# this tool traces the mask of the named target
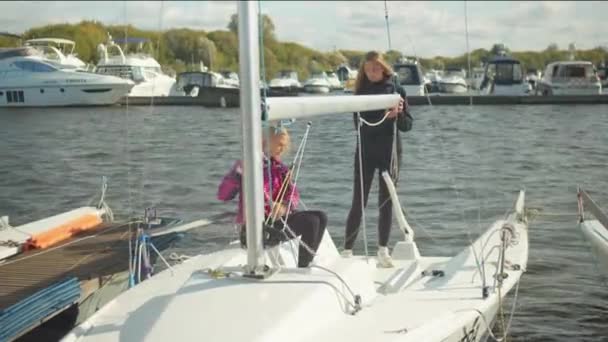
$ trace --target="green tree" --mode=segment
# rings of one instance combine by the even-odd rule
[[[391,65],[392,65],[396,63],[403,57],[404,57],[402,53],[398,51],[394,50],[390,50],[386,52],[384,57],[387,63],[388,63]]]
[[[503,51],[507,53],[510,53],[510,51],[504,44],[500,43],[495,43],[490,50],[490,52],[492,55],[496,55]]]
[[[263,13],[262,18],[262,24],[263,32],[262,32],[264,40],[269,39],[267,40],[276,41],[275,30],[275,26],[273,22],[269,16]],[[238,35],[238,14],[231,14],[230,21],[227,27],[229,31],[235,33],[233,34]]]

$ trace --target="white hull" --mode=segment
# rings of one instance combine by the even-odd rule
[[[485,95],[504,96],[522,96],[529,95],[530,87],[528,83],[522,83],[524,84],[502,85],[494,85],[493,89],[489,87],[481,89],[481,93]]]
[[[601,272],[608,277],[608,229],[602,225],[598,220],[586,220],[580,224],[580,228],[584,236],[590,245],[593,253]]]
[[[168,96],[172,93],[176,80],[168,76],[161,75],[154,79],[150,81],[146,81],[136,84],[131,90],[128,96],[155,97]]]
[[[401,85],[404,90],[405,90],[407,95],[410,96],[426,96],[425,85],[423,84],[419,85]]]
[[[598,95],[602,94],[601,88],[593,86],[588,87],[580,86],[562,86],[558,87],[552,87],[549,94],[556,95]]]
[[[304,88],[305,92],[310,93],[319,93],[317,94],[324,93],[328,93],[330,92],[330,88],[329,86],[317,85],[305,85]]]
[[[33,87],[28,87],[0,86],[0,91],[6,94],[0,98],[0,107],[40,107],[63,106],[84,106],[107,105],[112,105],[116,103],[127,94],[131,85],[125,84],[118,84],[114,85],[44,85]],[[23,91],[23,102],[8,102],[6,91]]]
[[[297,80],[285,79],[274,79],[269,82],[269,87],[273,89],[285,90],[294,89],[298,89],[302,86],[301,85]]]
[[[314,263],[338,274],[343,281],[332,273],[314,266],[307,269],[294,268],[295,258],[288,242],[275,249],[265,251],[268,260],[272,253],[284,267],[263,281],[241,277],[242,266],[247,262],[246,250],[241,249],[237,242],[219,252],[197,256],[144,282],[120,295],[65,337],[63,341],[271,341],[448,341],[481,341],[495,316],[501,299],[516,285],[526,267],[528,256],[528,237],[527,224],[518,220],[516,214],[511,214],[506,222],[514,228],[516,243],[506,248],[507,267],[503,270],[507,275],[500,290],[493,288],[499,253],[501,230],[505,221],[497,221],[470,246],[454,257],[420,257],[414,244],[400,241],[393,250],[395,268],[377,268],[375,257],[356,256],[342,259],[327,232]],[[485,284],[490,287],[487,298],[482,298],[482,281],[475,255],[485,255]],[[422,275],[423,271],[443,270],[444,276]],[[355,294],[360,296],[360,310],[355,310]],[[222,273],[210,272],[221,267]],[[511,307],[503,307],[506,313]]]
[[[467,86],[466,84],[456,83],[443,83],[443,82],[439,84],[441,91],[447,93],[464,93],[468,91]]]
[[[73,210],[15,227],[5,228],[0,230],[0,241],[10,241],[18,246],[12,246],[0,245],[0,263],[5,259],[21,252],[23,247],[31,238],[48,232],[59,227],[76,223],[84,217],[91,216],[99,217],[99,222],[101,222],[101,217],[105,214],[104,210],[91,207],[83,207]]]

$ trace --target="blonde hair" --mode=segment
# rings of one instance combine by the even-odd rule
[[[281,137],[286,137],[287,141],[285,148],[282,153],[283,154],[289,150],[291,146],[291,140],[290,136],[288,132],[284,127],[280,126],[275,126],[273,125],[268,128],[267,134],[263,134],[263,146],[265,153],[267,148],[268,138],[271,142]]]
[[[361,89],[364,83],[370,82],[365,73],[364,67],[366,63],[372,61],[377,62],[381,66],[383,70],[384,80],[388,80],[393,74],[393,71],[389,64],[386,63],[379,52],[375,51],[369,51],[365,56],[365,58],[360,65],[355,83],[355,93],[358,93]]]

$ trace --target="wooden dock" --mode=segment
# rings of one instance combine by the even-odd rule
[[[467,105],[471,104],[476,105],[566,105],[584,104],[586,105],[599,104],[608,104],[608,94],[596,95],[564,95],[542,96],[518,96],[466,95],[454,95],[435,94],[427,96],[408,96],[408,103],[413,106],[426,105]],[[221,107],[219,99],[212,99],[205,97],[170,96],[166,97],[136,97],[122,98],[118,103],[122,105],[137,106],[199,106],[213,108]],[[232,101],[228,101],[226,107],[238,107],[238,103]],[[340,93],[331,93],[328,95],[354,96],[352,94]]]
[[[24,302],[40,296],[45,290],[74,278],[78,281],[80,296],[73,304],[77,304],[88,297],[103,285],[103,280],[114,274],[128,270],[129,250],[128,244],[129,228],[125,223],[121,225],[105,225],[95,230],[73,238],[52,248],[26,252],[12,259],[0,264],[0,325],[3,321],[2,313],[7,314],[13,308]],[[154,238],[154,243],[161,251],[178,237],[174,233]],[[9,340],[16,338],[35,328],[43,322],[49,319],[52,315],[48,315],[44,319],[40,319],[17,332]],[[52,316],[56,315],[73,305],[57,308]],[[0,331],[10,328],[0,326]],[[137,227],[133,226],[133,232]]]

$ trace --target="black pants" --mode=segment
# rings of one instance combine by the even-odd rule
[[[344,249],[352,249],[356,240],[360,226],[362,217],[360,168],[363,170],[363,181],[364,207],[367,207],[368,197],[376,170],[378,170],[379,185],[378,202],[379,207],[378,228],[378,245],[382,247],[386,247],[390,236],[392,217],[392,203],[386,183],[381,175],[383,171],[390,171],[390,167],[392,147],[390,143],[385,143],[381,144],[372,144],[364,145],[362,152],[362,168],[359,166],[359,152],[357,147],[355,154],[354,171],[353,194],[351,209],[347,218]],[[397,160],[398,166],[400,162],[400,149],[398,149]]]
[[[281,241],[285,241],[301,236],[301,240],[315,252],[317,251],[322,240],[327,224],[327,217],[325,213],[321,211],[307,210],[309,211],[300,211],[294,212],[287,217],[287,226],[294,232],[295,236],[292,236],[287,229],[283,230],[283,221],[277,220],[273,226],[275,236],[279,236]],[[304,246],[300,244],[298,254],[298,267],[307,267],[313,259],[314,255],[310,253]],[[246,237],[244,226],[241,230],[241,243],[245,247]]]

